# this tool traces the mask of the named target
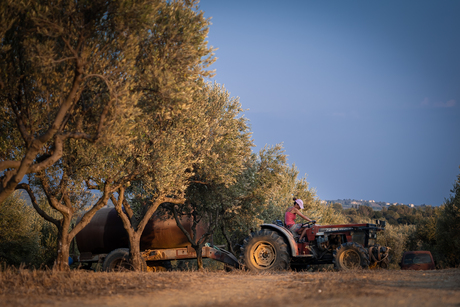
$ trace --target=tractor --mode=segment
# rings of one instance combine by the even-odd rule
[[[390,248],[376,244],[377,232],[385,230],[385,222],[377,220],[375,224],[368,223],[362,224],[322,225],[317,225],[315,221],[302,224],[302,230],[307,229],[304,238],[301,242],[286,228],[282,221],[278,220],[271,224],[262,224],[259,231],[251,233],[244,241],[241,249],[240,262],[244,268],[258,272],[274,270],[284,270],[288,269],[303,270],[314,264],[334,264],[334,268],[338,270],[349,270],[357,268],[387,268],[389,263],[389,252]]]

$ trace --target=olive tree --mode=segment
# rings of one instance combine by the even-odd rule
[[[234,203],[232,210],[228,210],[222,218],[220,230],[229,250],[236,255],[235,246],[259,225],[263,223],[265,218],[271,219],[276,215],[275,219],[279,218],[268,201],[277,191],[284,189],[283,182],[289,182],[285,169],[287,159],[281,144],[274,146],[266,146],[260,150],[257,154],[252,154],[250,158],[246,161],[243,173],[239,175],[236,181],[227,192],[235,195],[231,197]],[[294,182],[294,178],[290,179]]]
[[[203,268],[202,257],[202,248],[217,228],[222,217],[235,203],[226,192],[230,185],[235,183],[238,175],[244,170],[245,162],[251,155],[251,147],[253,146],[247,121],[242,115],[242,110],[238,99],[230,96],[223,86],[214,84],[206,86],[203,90],[203,97],[200,102],[203,108],[196,116],[207,129],[207,133],[200,136],[193,142],[207,145],[191,150],[192,157],[196,160],[191,169],[193,174],[189,179],[185,197],[185,202],[166,205],[164,208],[174,217],[178,226],[183,232],[196,252],[199,270]],[[191,224],[191,231],[187,230],[182,224],[181,216],[187,216]],[[204,233],[199,232],[198,228],[202,229]]]
[[[126,133],[134,127],[132,123],[139,112],[137,108],[132,108],[122,113],[117,113],[112,117],[113,121],[110,127],[110,132],[98,141],[97,145],[78,139],[68,139],[63,142],[63,155],[56,163],[41,171],[27,175],[27,181],[17,185],[15,189],[21,189],[27,192],[36,211],[42,218],[56,227],[57,231],[57,252],[54,270],[67,270],[71,242],[77,234],[89,223],[96,212],[107,204],[111,196],[119,187],[118,178],[113,171],[109,173],[101,167],[105,163],[110,163],[110,170],[119,170],[120,159],[116,152],[105,152],[107,144],[117,144],[121,149],[134,140],[132,133]],[[124,160],[123,165],[133,162],[129,160]],[[99,190],[98,195],[91,192],[95,189]]]
[[[75,228],[70,229],[70,222],[80,210],[86,206],[85,197],[87,193],[81,171],[87,169],[76,161],[82,161],[73,147],[89,145],[97,147],[108,135],[112,135],[115,124],[120,125],[119,120],[134,112],[139,94],[133,91],[139,45],[148,32],[145,28],[148,17],[160,1],[49,1],[3,1],[0,6],[0,13],[6,22],[1,24],[0,67],[0,115],[2,126],[0,136],[2,149],[0,155],[1,184],[0,189],[0,202],[15,189],[23,189],[28,192],[38,213],[58,228],[59,236],[58,254],[55,268],[62,270],[68,268],[69,245],[72,239],[90,220],[97,210],[106,204],[112,191],[111,180],[101,188],[103,195],[83,217]],[[39,207],[35,195],[45,196],[50,207],[61,214],[62,218],[56,218]],[[25,175],[29,176],[28,181],[21,183]]]
[[[146,190],[152,192],[153,198],[162,203],[164,195],[173,195],[181,189],[182,174],[187,174],[185,160],[189,156],[179,138],[181,126],[179,115],[191,108],[194,93],[199,89],[202,78],[213,76],[206,68],[213,62],[212,48],[207,48],[205,39],[209,22],[197,8],[196,1],[141,0],[137,1],[85,1],[27,2],[2,1],[1,12],[6,21],[1,27],[0,74],[2,91],[0,95],[2,125],[2,155],[0,165],[2,178],[1,195],[7,195],[12,188],[24,188],[32,194],[40,190],[46,197],[51,207],[61,213],[62,219],[54,219],[35,209],[60,229],[60,245],[57,268],[65,269],[67,265],[68,245],[71,239],[111,197],[124,222],[121,206],[125,189],[135,180],[145,179]],[[86,208],[84,198],[88,189],[99,189],[101,194],[74,229],[69,229],[69,222],[80,209]],[[139,268],[139,238],[145,224],[137,221],[124,224],[130,234],[133,229],[138,236],[130,236],[135,267]],[[142,213],[147,220],[159,204],[153,200]],[[25,173],[30,175],[30,182],[19,184]],[[115,199],[113,192],[118,192],[119,199]],[[193,131],[188,125],[186,130]]]
[[[0,4],[0,100],[0,204],[11,194],[26,175],[45,170],[57,162],[64,154],[63,147],[66,140],[75,139],[93,143],[97,142],[112,125],[114,115],[128,110],[137,102],[137,93],[132,90],[136,81],[133,76],[140,43],[147,33],[145,22],[161,1],[135,0],[116,0],[112,1],[96,0],[56,1],[4,0]]]
[[[66,174],[60,178],[53,178],[48,174],[52,170],[52,166],[45,171],[41,172],[35,176],[34,180],[40,182],[35,184],[36,188],[39,184],[42,191],[34,191],[30,184],[20,183],[17,188],[26,190],[31,199],[33,206],[40,216],[49,222],[55,225],[58,231],[57,238],[57,254],[54,269],[62,271],[68,269],[69,250],[71,242],[77,233],[86,226],[97,211],[101,208],[106,205],[110,195],[107,190],[94,204],[90,204],[92,199],[89,193],[83,186],[77,185],[73,185]],[[46,198],[50,208],[60,213],[60,218],[54,216],[40,206],[36,196],[38,194]],[[82,218],[71,228],[71,222],[76,219],[78,213],[83,213]],[[110,187],[106,185],[106,190]]]
[[[197,161],[190,152],[194,146],[201,145],[192,141],[196,139],[189,134],[205,135],[207,129],[201,129],[194,124],[194,119],[191,115],[187,121],[173,116],[174,124],[170,125],[145,125],[140,136],[138,145],[126,148],[126,152],[121,154],[122,160],[126,154],[133,158],[125,157],[129,159],[133,159],[133,163],[123,165],[117,175],[121,174],[116,181],[119,186],[117,193],[113,194],[111,198],[127,232],[129,240],[130,257],[133,267],[137,270],[142,269],[142,261],[140,251],[140,239],[147,222],[162,203],[180,203],[184,201],[184,192],[188,184],[188,179],[191,175],[191,166]],[[190,112],[184,111],[182,115],[186,116]],[[193,107],[188,110],[198,110]],[[135,201],[139,199],[143,201]]]
[[[133,90],[140,95],[138,103],[139,113],[130,130],[133,140],[124,146],[114,143],[107,147],[107,152],[116,162],[118,166],[114,168],[110,159],[103,163],[109,177],[113,179],[118,188],[111,198],[128,234],[130,247],[130,257],[134,268],[139,270],[142,266],[140,251],[140,238],[147,223],[161,203],[183,203],[185,191],[189,183],[188,179],[193,173],[193,165],[199,162],[200,156],[195,153],[206,153],[212,142],[206,137],[212,133],[212,126],[206,120],[207,105],[205,100],[207,88],[203,80],[212,76],[213,72],[206,69],[214,60],[212,47],[208,47],[206,40],[210,20],[204,18],[202,12],[198,10],[197,1],[162,1],[161,6],[150,19],[149,32],[139,46],[139,53],[136,59],[136,84]]]

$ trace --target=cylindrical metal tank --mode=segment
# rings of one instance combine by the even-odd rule
[[[90,223],[76,235],[77,245],[80,253],[85,253],[90,252],[94,254],[108,253],[118,248],[129,248],[128,236],[121,219],[114,208],[101,208],[93,217]],[[170,219],[162,220],[154,214],[147,224],[141,237],[141,250],[185,247],[191,245],[186,237],[177,225],[174,219]],[[181,221],[185,229],[190,232],[192,224],[190,220],[183,218]],[[202,226],[198,224],[197,231],[199,237],[204,234],[204,230]]]

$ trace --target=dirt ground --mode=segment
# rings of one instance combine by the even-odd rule
[[[160,307],[165,306],[294,306],[380,306],[460,306],[460,269],[430,271],[410,271],[388,270],[341,272],[287,272],[260,274],[254,274],[246,272],[170,272],[148,273],[94,273],[90,272],[74,273],[20,273],[0,274],[0,306],[156,306]]]

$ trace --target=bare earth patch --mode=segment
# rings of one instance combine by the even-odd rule
[[[322,304],[324,306],[438,306],[460,306],[460,269],[431,271],[412,271],[386,270],[343,272],[287,272],[260,274],[254,274],[246,272],[170,272],[148,273],[99,273],[76,271],[66,273],[37,271],[33,272],[8,270],[0,273],[0,306],[143,306],[302,306]]]

